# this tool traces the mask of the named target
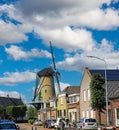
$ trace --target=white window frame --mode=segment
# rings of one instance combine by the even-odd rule
[[[90,89],[88,89],[88,99],[90,102]]]
[[[86,101],[86,89],[85,91],[84,89],[83,94],[84,101]]]

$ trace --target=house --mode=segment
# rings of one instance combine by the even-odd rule
[[[67,104],[68,101],[66,97],[66,93],[62,93],[58,95],[57,104],[57,117],[64,117],[62,118],[68,117],[68,113]]]
[[[54,99],[51,99],[46,102],[39,102],[37,103],[41,105],[39,110],[38,111],[38,119],[44,122],[45,120],[50,119],[56,119],[57,117],[57,110],[56,103],[57,99],[56,98],[52,98]],[[36,102],[35,103],[36,105]]]
[[[101,76],[105,77],[105,70],[89,70],[87,67],[84,71],[84,73],[82,79],[80,91],[80,118],[85,117],[93,117],[97,119],[97,115],[96,111],[93,111],[90,104],[90,84],[92,76],[92,75],[97,73],[103,75]],[[119,70],[106,70],[107,74],[107,91],[108,101],[110,104],[108,106],[108,111],[109,115],[108,116],[110,124],[114,125],[115,124],[114,121],[118,122],[118,116],[119,100],[114,99],[111,100],[111,104],[109,99],[110,99],[115,95],[118,90],[119,92]],[[106,112],[101,114],[101,120],[103,124],[106,124]],[[116,100],[116,110],[118,110],[114,113],[113,111],[113,113],[115,116],[112,115],[112,110],[111,106],[112,104],[114,108],[113,102],[114,103],[115,101]],[[116,121],[111,119],[115,117],[117,117]]]
[[[119,130],[119,89],[118,89],[113,96],[114,97],[112,97],[109,99],[110,101],[111,109],[111,113],[112,119],[111,117],[112,121],[112,125],[117,127]]]
[[[79,119],[79,110],[80,106],[79,106],[80,104],[79,103],[80,97],[79,99],[80,95],[80,86],[69,86],[67,87],[66,87],[58,97],[57,107],[58,117],[66,117],[70,119],[70,121],[78,121]]]
[[[80,86],[70,86],[66,87],[63,91],[64,92],[67,94],[68,98],[67,106],[68,112],[68,117],[72,123],[74,121],[79,121],[80,115],[80,111],[79,113],[80,107]]]
[[[0,97],[0,105],[3,106],[4,109],[8,108],[6,107],[9,106],[13,106],[24,105],[23,100],[22,102],[21,98],[14,98],[7,96],[9,97]]]

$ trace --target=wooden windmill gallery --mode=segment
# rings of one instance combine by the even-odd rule
[[[56,104],[57,96],[56,91],[58,91],[58,93],[61,93],[60,85],[59,81],[59,77],[60,75],[56,68],[55,61],[53,53],[52,46],[51,42],[50,41],[51,57],[52,55],[53,67],[55,68],[49,67],[45,68],[40,71],[36,73],[36,85],[33,99],[31,103],[29,104],[31,104],[37,108],[38,112],[38,119],[39,119],[43,121],[49,118],[56,118],[57,114],[56,113]],[[57,83],[57,88],[55,88],[54,80],[56,79]],[[55,89],[59,88],[58,89],[58,90]]]

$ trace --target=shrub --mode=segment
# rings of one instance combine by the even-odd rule
[[[28,123],[33,124],[34,123],[34,119],[30,119],[29,118]]]

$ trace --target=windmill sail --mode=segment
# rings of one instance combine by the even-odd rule
[[[34,102],[38,94],[38,90],[39,82],[39,78],[37,74],[36,72],[36,74],[35,87],[33,100]]]
[[[57,71],[56,67],[55,60],[52,47],[52,43],[50,41],[50,46],[52,59],[54,69],[55,73],[55,75],[57,83],[59,93],[61,93],[60,85],[59,80],[60,73],[58,72]]]

